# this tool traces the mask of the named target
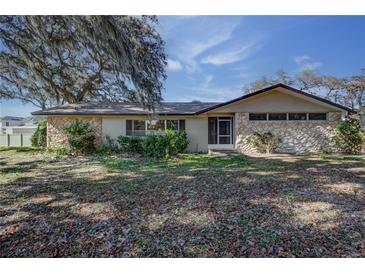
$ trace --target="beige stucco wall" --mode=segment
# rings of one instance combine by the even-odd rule
[[[207,117],[201,117],[179,116],[171,116],[167,117],[160,117],[160,119],[184,119],[186,132],[190,143],[187,150],[190,152],[206,152],[208,149],[208,126]],[[108,136],[114,139],[121,135],[126,135],[126,119],[133,120],[135,119],[140,120],[144,120],[148,117],[134,116],[120,116],[118,117],[102,117],[102,139],[105,140],[105,137]]]
[[[272,91],[257,95],[247,99],[243,101],[239,101],[234,103],[214,110],[214,112],[227,112],[231,113],[240,112],[318,112],[339,111],[338,109],[331,106],[310,98],[291,93],[288,93],[283,90],[276,89],[272,90]]]
[[[117,139],[118,136],[122,135],[126,135],[126,120],[125,118],[115,117],[103,117],[102,120],[102,133],[103,141],[104,141],[106,136],[108,136],[112,139]]]
[[[207,152],[208,150],[208,119],[209,118],[206,117],[202,118],[194,118],[186,119],[186,132],[190,143],[188,147],[188,151],[193,152]]]
[[[248,137],[255,132],[263,133],[270,132],[276,137],[280,138],[281,142],[276,152],[292,153],[315,152],[319,151],[321,149],[332,151],[338,151],[333,140],[335,126],[341,119],[341,112],[328,112],[328,120],[324,121],[249,121],[249,113],[236,113],[236,147],[241,153],[254,152],[255,148],[246,141]]]

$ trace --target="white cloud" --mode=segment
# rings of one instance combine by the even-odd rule
[[[305,55],[301,55],[303,56],[296,56],[294,59],[295,63],[298,65],[300,70],[315,70],[322,66],[322,63],[319,62],[314,60],[312,57]]]
[[[186,100],[197,100],[209,102],[222,102],[240,96],[241,89],[238,87],[220,87],[213,84],[214,77],[211,75],[205,75],[201,82],[196,85],[192,87],[187,87],[187,89],[194,91],[195,94],[187,97],[185,95],[184,98]]]
[[[162,17],[160,21],[164,30],[163,33],[171,51],[170,53],[181,63],[186,70],[187,73],[194,73],[200,70],[198,59],[200,55],[207,50],[217,46],[222,43],[232,38],[233,32],[240,22],[240,18],[233,17],[228,20],[225,18],[214,16],[200,16],[198,17],[185,17],[184,20],[175,20],[175,17]]]
[[[168,59],[167,62],[168,62],[167,69],[171,71],[178,71],[182,69],[182,67],[181,63],[177,60]]]
[[[186,68],[189,73],[193,73],[197,70],[199,65],[196,59],[197,55],[198,56],[207,50],[216,46],[230,39],[233,28],[229,31],[224,31],[223,30],[221,34],[219,30],[217,34],[214,34],[201,41],[191,41],[186,43],[183,51],[179,54],[181,59],[186,63]]]
[[[258,47],[256,43],[252,43],[240,48],[237,50],[233,50],[219,53],[211,55],[209,55],[201,60],[201,63],[206,64],[220,65],[232,63],[242,60],[249,57],[254,51],[256,47]]]

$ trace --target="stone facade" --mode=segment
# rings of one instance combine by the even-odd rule
[[[66,144],[67,140],[67,136],[64,130],[64,128],[74,121],[78,118],[90,123],[95,133],[95,144],[99,146],[102,142],[102,118],[98,117],[70,117],[54,116],[47,118],[47,147],[52,148],[65,144]]]
[[[247,138],[256,131],[260,133],[269,132],[282,140],[276,151],[283,153],[295,153],[316,152],[322,149],[330,151],[339,151],[332,139],[334,135],[334,130],[335,126],[341,119],[341,112],[328,112],[328,118],[326,121],[273,121],[249,121],[249,113],[236,113],[235,117],[236,125],[236,146],[237,150],[243,153],[251,152],[255,152],[255,149],[247,142]]]

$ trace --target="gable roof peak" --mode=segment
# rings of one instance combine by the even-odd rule
[[[244,100],[251,97],[267,92],[280,87],[285,89],[296,94],[302,95],[312,99],[314,99],[321,102],[341,109],[351,113],[356,113],[356,111],[344,106],[323,98],[295,88],[282,83],[278,83],[261,89],[256,91],[239,97],[223,103],[219,104],[216,105],[209,108],[203,109],[197,112],[196,114],[200,114],[228,105],[241,100]]]

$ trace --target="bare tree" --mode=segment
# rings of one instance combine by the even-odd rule
[[[365,104],[365,75],[363,74],[347,78],[330,75],[321,75],[317,72],[312,70],[305,70],[294,76],[291,76],[282,70],[280,70],[276,73],[274,78],[270,78],[266,76],[261,77],[260,79],[248,85],[243,88],[245,95],[274,84],[281,83],[292,86],[309,93],[318,95],[333,101],[347,106],[353,109],[363,107]]]
[[[29,102],[41,108],[57,104],[91,101],[114,101],[129,100],[138,101],[148,108],[153,108],[154,103],[160,101],[165,75],[166,57],[164,51],[164,42],[156,30],[157,18],[153,16],[6,16],[0,16],[0,98],[11,99],[19,99],[25,102]]]
[[[365,75],[358,75],[350,78],[350,81],[348,81],[347,80],[345,89],[346,93],[345,100],[347,100],[346,104],[354,108],[357,106],[359,109],[365,107]]]

